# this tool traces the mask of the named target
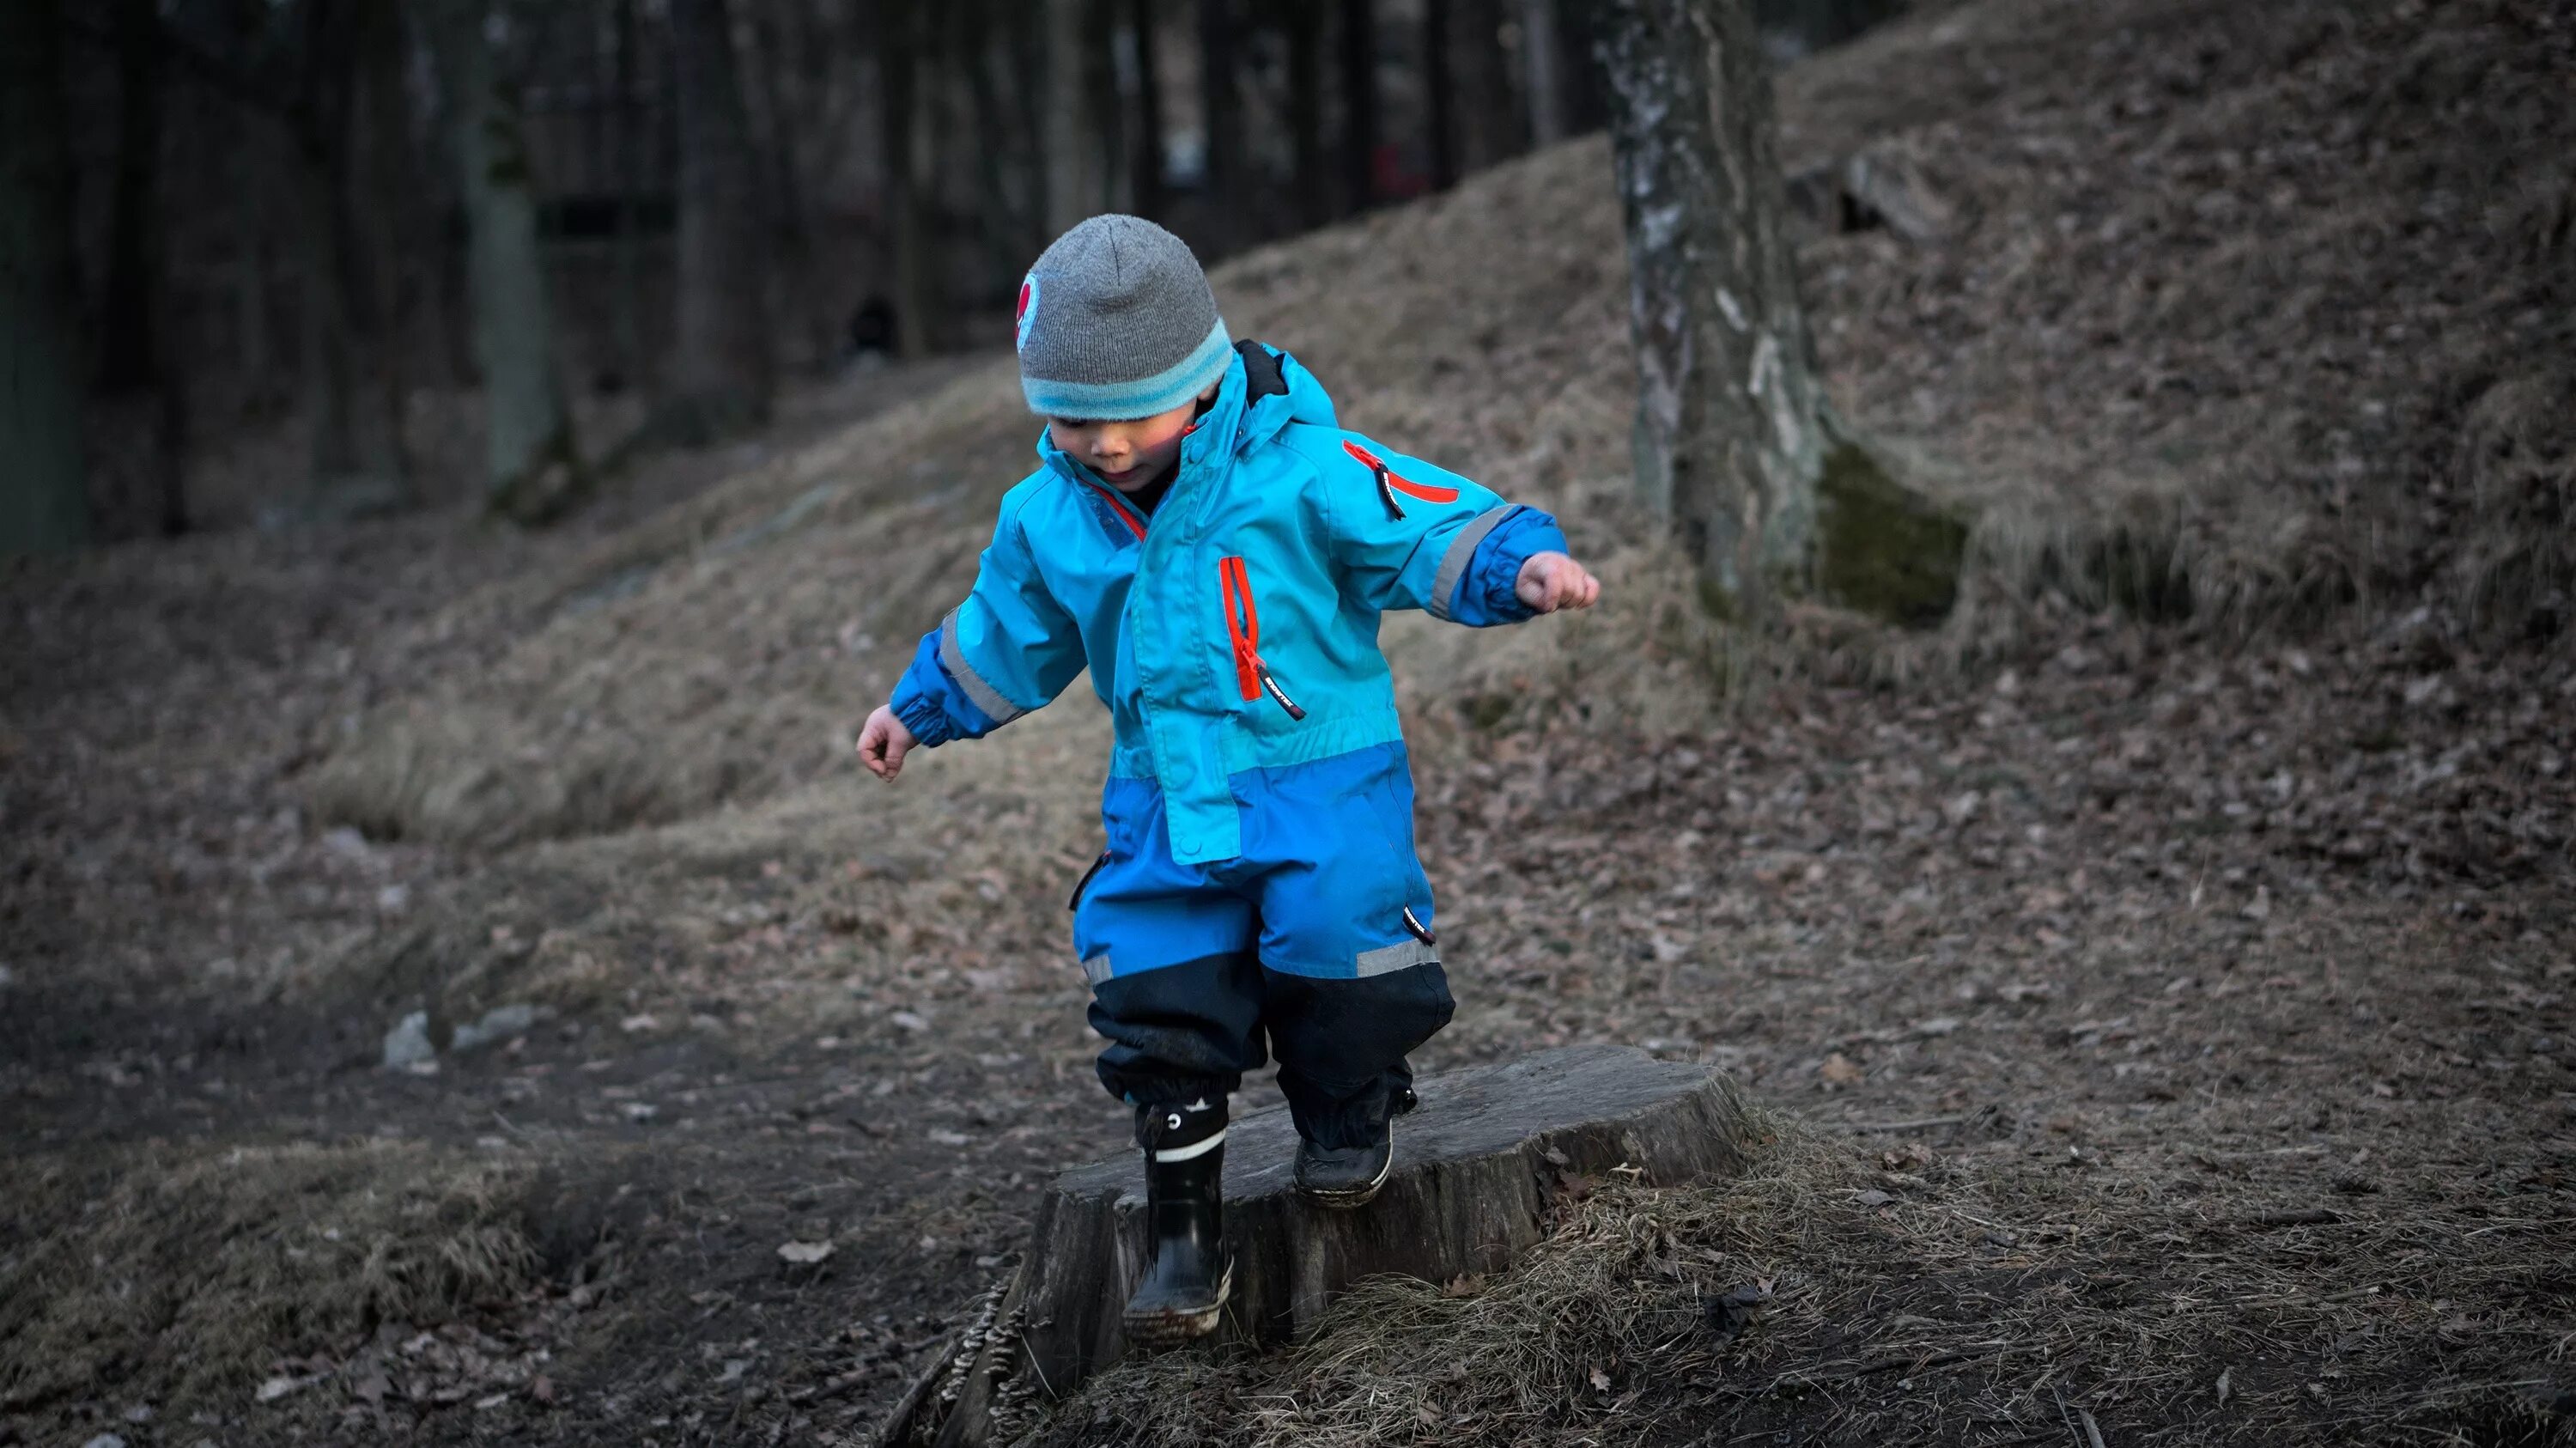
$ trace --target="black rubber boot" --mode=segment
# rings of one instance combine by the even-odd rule
[[[1375,1196],[1392,1169],[1392,1126],[1389,1122],[1376,1146],[1349,1148],[1326,1148],[1301,1138],[1294,1166],[1294,1185],[1299,1194],[1320,1206],[1335,1209],[1352,1209],[1368,1204]]]
[[[1231,1263],[1223,1243],[1222,1202],[1223,1143],[1227,1121],[1226,1098],[1219,1096],[1138,1108],[1138,1136],[1146,1156],[1148,1230],[1154,1258],[1124,1312],[1124,1325],[1131,1342],[1166,1346],[1202,1337],[1215,1330],[1231,1290]]]

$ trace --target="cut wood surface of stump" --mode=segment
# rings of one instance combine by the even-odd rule
[[[1226,1141],[1226,1240],[1234,1258],[1233,1291],[1215,1341],[1259,1348],[1291,1342],[1345,1289],[1361,1279],[1395,1273],[1435,1281],[1503,1269],[1545,1234],[1551,1207],[1568,1182],[1617,1174],[1652,1186],[1711,1180],[1741,1170],[1750,1138],[1740,1098],[1729,1080],[1705,1066],[1660,1060],[1633,1048],[1587,1045],[1426,1077],[1415,1083],[1421,1106],[1395,1123],[1395,1168],[1374,1202],[1355,1211],[1324,1210],[1297,1197],[1290,1181],[1297,1136],[1284,1106],[1235,1120]],[[1052,1399],[1127,1353],[1120,1311],[1148,1263],[1142,1156],[1130,1153],[1059,1175],[1039,1207],[1024,1263],[1007,1289],[983,1302],[949,1351],[888,1418],[879,1443],[961,1445],[1008,1442]]]

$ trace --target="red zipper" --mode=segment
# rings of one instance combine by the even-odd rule
[[[1253,700],[1267,693],[1295,720],[1303,720],[1306,712],[1287,696],[1257,652],[1259,637],[1258,615],[1244,559],[1238,556],[1220,558],[1220,576],[1226,617],[1242,699]]]
[[[1407,514],[1394,495],[1398,492],[1429,502],[1443,504],[1456,501],[1461,493],[1456,489],[1415,483],[1393,473],[1382,460],[1353,442],[1347,440],[1342,444],[1348,454],[1371,469],[1376,479],[1381,498],[1393,518],[1402,520]]]
[[[1138,540],[1145,538],[1145,525],[1113,492],[1096,484],[1085,483],[1102,497]]]

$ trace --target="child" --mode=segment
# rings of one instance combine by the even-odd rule
[[[1231,1287],[1219,1216],[1227,1097],[1272,1049],[1300,1141],[1293,1174],[1298,1191],[1328,1208],[1365,1205],[1390,1172],[1393,1116],[1414,1104],[1405,1057],[1448,1022],[1454,1009],[1435,946],[1433,901],[1412,840],[1412,788],[1387,665],[1376,643],[1381,611],[1409,607],[1477,627],[1593,603],[1599,591],[1549,516],[1337,426],[1331,400],[1293,357],[1256,343],[1232,343],[1198,263],[1183,242],[1147,220],[1109,214],[1079,224],[1044,251],[1019,291],[1017,343],[1027,404],[1048,422],[1039,469],[1009,492],[971,592],[922,643],[889,703],[869,716],[855,747],[870,771],[892,781],[908,749],[980,736],[1048,703],[1087,665],[1116,730],[1103,807],[1107,847],[1075,889],[1074,943],[1092,989],[1101,1081],[1136,1109],[1155,1259],[1124,1315],[1131,1339],[1164,1343],[1212,1331]]]

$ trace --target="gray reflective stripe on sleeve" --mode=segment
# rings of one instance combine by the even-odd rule
[[[958,610],[952,608],[943,620],[940,644],[941,657],[973,703],[999,724],[1007,723],[1028,712],[1018,707],[974,670],[963,654],[958,627]]]
[[[1113,973],[1111,959],[1107,951],[1080,962],[1088,983],[1095,987],[1110,979]]]
[[[1362,978],[1385,974],[1419,965],[1438,963],[1438,950],[1416,939],[1408,938],[1397,943],[1358,953],[1356,975]]]
[[[1458,532],[1443,555],[1435,576],[1427,610],[1435,617],[1446,620],[1451,617],[1450,600],[1475,552],[1488,533],[1516,506],[1504,503],[1479,514]]]

